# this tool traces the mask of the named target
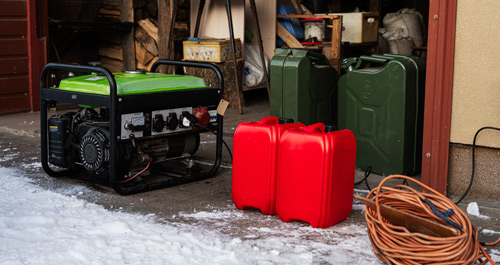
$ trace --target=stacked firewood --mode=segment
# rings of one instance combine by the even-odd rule
[[[151,66],[158,58],[158,26],[150,19],[149,18],[138,21],[135,30],[135,49],[136,67],[139,69],[149,70]]]
[[[119,22],[121,18],[120,5],[120,1],[114,0],[104,0],[101,7],[99,11],[99,15],[100,20],[106,21],[110,21]]]
[[[159,58],[158,53],[158,43],[157,6],[157,1],[138,0],[134,2],[134,49],[137,69],[149,70],[153,63]],[[121,33],[110,32],[110,33],[100,34],[100,46],[98,50],[102,66],[109,69],[113,72],[118,72],[123,70],[123,52],[122,37]],[[174,44],[171,48],[176,48],[179,52],[178,46],[182,46],[182,40],[189,37],[189,30],[188,21],[189,1],[179,1],[174,29]],[[104,21],[120,22],[120,4],[119,0],[104,0],[99,15]],[[179,59],[178,53],[171,58]]]
[[[136,64],[138,69],[142,69],[149,70],[151,66],[158,58],[158,28],[155,20],[150,18],[146,18],[137,22],[135,29],[135,42]],[[172,48],[183,44],[179,42],[189,36],[189,30],[187,22],[176,22],[174,29],[174,39],[176,42]]]
[[[100,58],[101,66],[104,67],[113,72],[119,72],[123,71],[123,58],[122,37],[120,32],[108,31],[99,31],[99,41],[98,54]],[[98,19],[101,23],[120,22],[121,17],[120,6],[120,1],[114,0],[104,0],[98,14]]]

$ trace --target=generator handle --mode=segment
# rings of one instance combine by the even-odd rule
[[[104,74],[108,81],[110,86],[110,103],[109,107],[110,111],[110,120],[111,124],[117,124],[116,109],[117,111],[117,86],[116,81],[112,73],[108,70],[101,67],[77,65],[58,63],[48,63],[42,70],[40,78],[40,105],[41,149],[41,161],[44,171],[51,176],[56,177],[64,176],[68,174],[69,170],[56,171],[52,170],[48,164],[48,150],[47,152],[48,142],[47,115],[47,108],[48,106],[47,101],[43,96],[42,89],[48,89],[47,84],[47,76],[50,71],[56,69],[83,72],[95,72]],[[115,141],[111,141],[110,146],[111,153],[110,156],[110,175],[117,174],[113,171],[116,164],[116,147]],[[117,134],[116,126],[111,126],[110,131],[112,139],[116,138]]]
[[[156,72],[157,68],[161,65],[170,65],[188,67],[203,68],[207,68],[212,70],[216,73],[218,80],[218,85],[220,89],[221,87],[221,93],[223,93],[224,89],[224,83],[222,74],[219,68],[213,64],[209,63],[201,62],[181,61],[169,60],[165,59],[161,59],[154,62],[152,66],[150,72]]]
[[[71,71],[86,72],[97,72],[105,75],[110,85],[110,95],[117,94],[116,87],[117,89],[116,82],[113,75],[110,71],[105,68],[101,67],[91,66],[78,65],[59,63],[48,63],[43,69],[41,73],[40,84],[40,88],[47,88],[47,76],[50,71],[56,69]]]

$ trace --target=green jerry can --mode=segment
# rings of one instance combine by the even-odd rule
[[[372,57],[380,57],[389,59],[393,59],[408,60],[416,66],[417,70],[417,80],[418,96],[417,123],[416,148],[417,152],[416,163],[418,165],[416,173],[417,173],[421,170],[422,157],[421,152],[422,154],[423,128],[423,124],[425,93],[426,71],[426,64],[425,59],[419,58],[421,57],[411,55],[391,54],[386,53],[382,55],[372,55]]]
[[[337,88],[338,76],[337,72],[330,64],[324,55],[310,51],[293,49],[276,49],[276,55],[271,59],[270,74],[270,115],[280,118],[289,118],[308,125],[320,122],[326,124],[337,125]]]
[[[419,172],[421,165],[424,94],[425,88],[425,62],[418,57],[387,54],[344,59],[342,67],[347,71],[339,80],[338,111],[338,116],[339,129],[348,129],[354,132],[357,143],[356,167],[363,170],[370,166],[372,167],[372,172],[382,175],[400,174],[413,175]]]

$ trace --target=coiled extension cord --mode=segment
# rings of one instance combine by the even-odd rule
[[[381,181],[377,188],[370,191],[366,198],[375,202],[377,210],[366,207],[365,217],[367,222],[369,236],[375,254],[382,261],[388,264],[482,264],[489,263],[497,265],[488,255],[478,240],[478,231],[459,207],[446,197],[422,183],[410,177],[399,175],[392,175]],[[405,227],[393,225],[383,218],[380,213],[381,204],[447,225],[446,219],[454,223],[459,231],[458,236],[444,237],[437,237],[408,231]],[[420,186],[429,193],[421,193],[406,185],[399,185],[392,187],[383,187],[384,183],[392,178],[397,178],[413,182]],[[437,216],[436,211],[440,213],[441,217]],[[434,212],[431,208],[435,207]]]

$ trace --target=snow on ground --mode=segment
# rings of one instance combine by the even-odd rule
[[[489,229],[482,229],[481,232],[488,235],[499,235],[500,233],[500,232]]]
[[[491,252],[489,254],[493,261],[497,263],[499,263],[500,261],[500,251],[496,249],[491,249]]]
[[[0,265],[25,264],[259,264],[382,264],[374,255],[367,236],[365,224],[343,222],[327,229],[316,229],[301,223],[280,223],[280,226],[270,226],[265,222],[257,222],[236,233],[221,233],[217,227],[225,226],[230,227],[230,222],[249,222],[249,215],[244,211],[240,211],[230,207],[223,209],[190,213],[179,213],[178,218],[185,220],[194,220],[200,222],[172,222],[161,220],[155,215],[143,215],[107,210],[101,206],[79,199],[74,195],[90,191],[78,186],[73,186],[57,192],[48,191],[38,186],[17,169],[0,167]],[[500,262],[500,251],[491,248],[490,254],[494,261]],[[36,163],[28,163],[21,168],[28,169],[39,165]],[[273,218],[266,215],[263,219]],[[361,206],[353,209],[362,210]]]
[[[0,162],[3,162],[12,160],[18,157],[19,155],[19,153],[15,152],[13,153],[9,153],[5,154],[0,157]],[[9,148],[5,149],[1,151],[11,151],[11,149]]]
[[[472,202],[468,204],[467,209],[467,213],[474,216],[478,217],[482,219],[488,219],[491,217],[480,214],[479,206],[478,206],[477,202]]]
[[[165,222],[161,224],[155,221],[155,217],[107,210],[101,206],[84,201],[72,196],[61,194],[46,190],[34,184],[17,169],[5,168],[0,168],[0,265],[10,264],[315,264],[322,263],[326,260],[333,264],[381,264],[372,252],[364,224],[352,224],[344,222],[328,229],[316,229],[308,227],[286,224],[293,228],[288,231],[277,231],[272,227],[250,227],[240,238],[228,236],[194,224]],[[225,211],[201,212],[190,214],[182,214],[184,218],[217,220],[221,222],[228,218],[246,219],[242,211],[229,210]],[[322,236],[326,238],[338,237],[336,244],[327,244],[320,241],[309,241],[301,239],[308,234]]]

